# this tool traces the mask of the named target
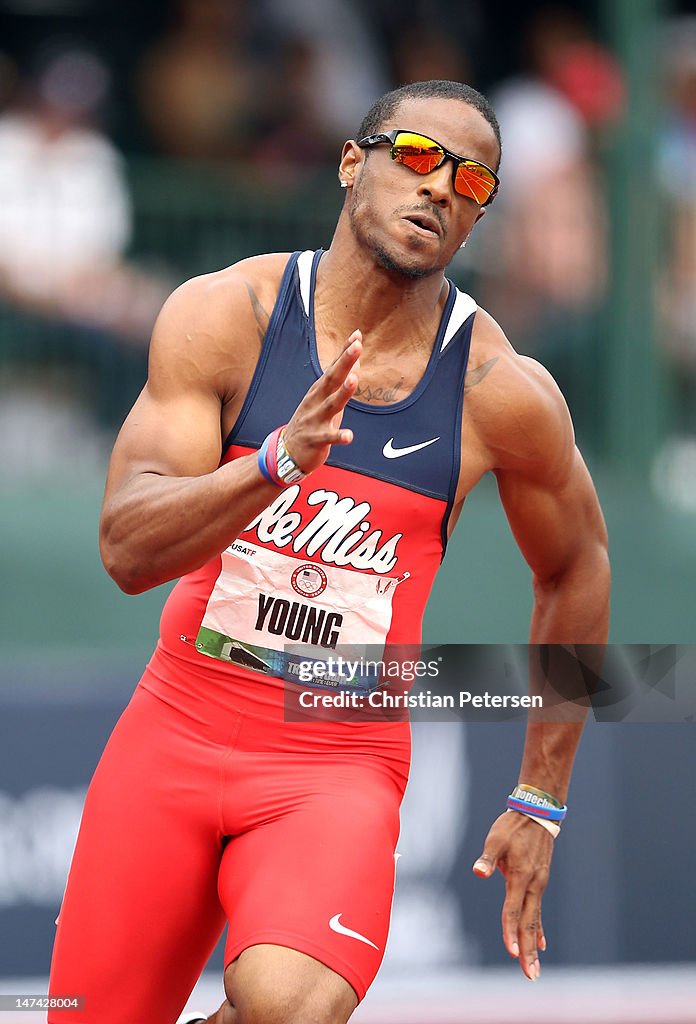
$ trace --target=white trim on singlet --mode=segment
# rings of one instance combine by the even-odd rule
[[[457,294],[442,342],[440,351],[443,352],[456,333],[473,312],[477,310],[477,304],[473,298],[457,289]]]
[[[310,314],[310,290],[312,266],[315,253],[311,249],[301,253],[297,260],[300,294],[305,313],[309,318]]]
[[[440,351],[444,350],[457,332],[472,313],[476,311],[477,305],[473,298],[457,289],[456,297],[444,335]],[[312,265],[315,253],[311,249],[301,253],[297,261],[300,294],[305,313],[309,318],[310,312],[310,292]]]

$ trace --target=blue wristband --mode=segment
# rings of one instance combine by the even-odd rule
[[[265,479],[269,482],[278,486],[278,482],[271,474],[268,469],[267,462],[267,453],[269,444],[272,434],[269,434],[265,439],[261,447],[258,452],[257,461],[259,469]]]
[[[565,819],[567,812],[567,805],[563,805],[553,797],[531,786],[517,785],[507,800],[507,808],[535,817],[559,823]]]
[[[259,469],[265,479],[279,487],[285,487],[299,482],[305,478],[307,474],[300,468],[289,453],[285,444],[284,435],[285,425],[274,430],[267,436],[258,452],[257,461]]]

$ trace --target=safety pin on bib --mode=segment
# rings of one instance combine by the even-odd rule
[[[409,578],[411,574],[407,571],[399,577],[385,580],[380,578],[376,582],[376,590],[379,595],[383,595],[387,593],[392,586],[394,587]]]

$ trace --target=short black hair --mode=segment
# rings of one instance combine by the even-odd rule
[[[385,94],[376,101],[364,117],[359,129],[358,140],[378,133],[386,121],[391,118],[403,101],[410,99],[442,98],[459,100],[478,110],[493,129],[498,145],[500,154],[502,150],[500,127],[494,111],[487,99],[479,92],[467,84],[445,80],[430,80],[416,82],[404,85]]]

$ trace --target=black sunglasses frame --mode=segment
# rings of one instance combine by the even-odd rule
[[[395,129],[388,132],[371,135],[358,141],[358,146],[365,148],[381,144],[390,144],[392,148],[391,158],[395,160],[394,148],[396,139],[399,134],[406,134],[418,135],[432,143],[442,151],[443,155],[438,163],[432,170],[438,169],[447,158],[453,160],[453,188],[455,182],[457,170],[461,164],[476,164],[486,169],[492,176],[495,182],[495,187],[486,201],[481,206],[487,206],[493,201],[500,187],[500,180],[494,170],[479,160],[458,155],[450,151],[441,144],[423,133],[407,129]]]

